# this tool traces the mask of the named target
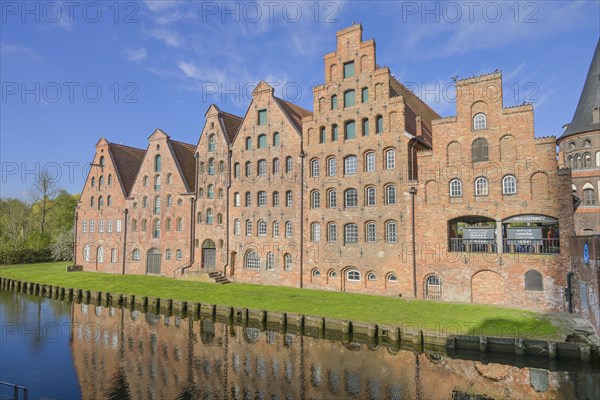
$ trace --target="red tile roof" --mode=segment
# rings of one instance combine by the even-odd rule
[[[288,116],[297,129],[301,132],[302,128],[302,117],[312,115],[312,112],[301,107],[297,105],[276,97],[274,97],[275,99],[280,105],[283,110]]]
[[[146,153],[145,150],[124,145],[110,143],[109,148],[116,171],[125,191],[125,196],[129,196],[131,190]]]
[[[182,173],[189,192],[195,192],[196,170],[196,163],[195,156],[196,146],[190,144],[172,140],[169,140],[168,142],[172,150],[176,162],[179,168]]]
[[[228,138],[230,143],[232,144],[243,121],[242,117],[219,110],[219,115],[223,121],[223,125],[225,128],[225,133]]]

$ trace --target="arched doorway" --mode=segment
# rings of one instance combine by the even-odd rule
[[[212,240],[208,239],[203,242],[202,247],[202,267],[207,271],[215,271],[216,247],[215,243]]]
[[[488,270],[482,270],[473,275],[471,282],[471,287],[472,303],[490,304],[505,304],[506,296],[504,289],[504,286],[502,278],[498,273]]]
[[[151,248],[147,253],[147,257],[146,274],[161,274],[161,262],[162,256],[159,249],[155,248]]]

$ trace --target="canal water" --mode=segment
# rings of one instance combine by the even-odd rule
[[[498,363],[466,357],[450,358],[442,350],[421,352],[387,347],[381,344],[310,337],[240,325],[229,325],[205,319],[199,320],[146,313],[134,310],[73,303],[0,290],[0,380],[28,387],[30,399],[278,399],[478,399],[600,399],[600,369],[578,362],[544,368],[533,362],[535,369],[527,361]]]

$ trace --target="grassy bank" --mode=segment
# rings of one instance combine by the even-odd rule
[[[243,284],[218,285],[210,283],[191,282],[153,276],[128,275],[124,276],[87,272],[65,272],[66,262],[23,265],[0,266],[0,276],[24,281],[99,291],[139,295],[276,311],[289,312],[384,324],[419,326],[422,330],[493,336],[551,338],[559,337],[561,332],[540,314],[523,310],[481,305],[444,303],[421,300],[415,300],[327,291]]]

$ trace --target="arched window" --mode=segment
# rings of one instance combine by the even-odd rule
[[[148,197],[146,196],[145,195],[142,199],[142,208],[146,208],[148,205]]]
[[[348,90],[344,92],[344,106],[345,108],[350,107],[355,105],[355,91],[353,90]]]
[[[144,232],[148,231],[147,230],[147,221],[146,219],[142,219],[141,224],[141,230]]]
[[[287,253],[285,254],[284,255],[284,268],[287,272],[288,271],[292,270],[292,266],[293,266],[292,262],[292,258],[291,254]]]
[[[396,189],[395,185],[390,184],[385,187],[385,204],[388,205],[392,205],[396,204]]]
[[[278,158],[274,158],[273,160],[272,171],[273,175],[279,174],[280,170],[280,162]]]
[[[483,177],[480,177],[476,179],[475,184],[475,195],[478,196],[485,196],[489,194],[488,189],[488,182],[487,178]]]
[[[241,226],[240,221],[239,219],[235,219],[234,222],[234,235],[239,235],[240,233]]]
[[[213,224],[213,210],[210,208],[209,207],[206,211],[206,223],[209,224]]]
[[[257,168],[257,175],[260,176],[266,176],[267,174],[267,164],[266,160],[262,159],[258,161]]]
[[[217,223],[218,225],[222,225],[223,223],[223,217],[221,213],[218,213],[217,216]]]
[[[311,192],[311,203],[310,205],[312,209],[320,208],[320,192],[316,190]]]
[[[361,91],[361,99],[362,103],[364,103],[368,102],[369,97],[368,93],[368,89],[367,87],[363,87]]]
[[[395,169],[396,163],[396,156],[395,149],[390,149],[385,152],[386,168],[387,170]]]
[[[287,221],[285,224],[285,237],[287,238],[291,238],[293,233],[292,224],[290,221]]]
[[[383,122],[383,118],[381,115],[377,115],[379,116],[376,116],[376,134],[382,134],[384,129]]]
[[[337,224],[335,223],[329,223],[327,227],[327,241],[330,242],[337,242]]]
[[[132,259],[135,261],[139,261],[141,258],[141,251],[138,249],[134,249],[132,253]]]
[[[157,195],[154,199],[154,213],[156,214],[160,213],[161,206],[160,201],[160,197],[158,196]]]
[[[337,191],[334,189],[329,189],[327,192],[327,207],[330,208],[336,208],[337,206]]]
[[[146,187],[148,186],[148,176],[144,176],[143,179],[143,186]]]
[[[276,131],[273,135],[273,146],[279,146],[280,144],[280,134],[277,132]]]
[[[98,190],[102,190],[104,185],[104,176],[100,176],[99,181]]]
[[[218,194],[218,198],[221,199],[224,197],[224,193],[223,189],[219,189]]]
[[[585,139],[584,142],[583,147],[584,145],[584,149],[585,148],[591,147],[591,140],[589,139]]]
[[[320,224],[318,223],[312,223],[310,229],[310,234],[311,242],[319,242],[321,233],[320,230]]]
[[[358,192],[356,189],[352,188],[351,189],[347,189],[344,193],[344,206],[347,207],[357,207],[358,205]]]
[[[109,174],[108,177],[108,184],[109,186],[112,185],[112,174]]]
[[[536,270],[530,270],[525,273],[525,290],[530,291],[543,291],[543,278],[540,272]]]
[[[280,196],[278,191],[274,191],[272,195],[272,203],[273,207],[279,207],[280,203]]]
[[[591,154],[587,153],[583,155],[583,167],[587,169],[593,167],[592,159]]]
[[[502,183],[503,190],[503,194],[516,194],[517,190],[516,181],[515,177],[512,175],[508,175],[503,178]]]
[[[93,195],[90,199],[90,206],[93,207],[95,206],[95,203]]]
[[[208,138],[208,151],[215,151],[216,149],[216,145],[215,136],[214,134],[210,134]]]
[[[247,161],[245,164],[245,176],[247,177],[251,177],[252,173],[252,166],[250,161]]]
[[[111,206],[112,204],[112,199],[110,195],[108,195],[107,198],[107,206]]]
[[[264,148],[266,148],[267,144],[267,136],[264,134],[262,134],[258,136],[258,147],[259,149]]]
[[[167,260],[171,260],[172,258],[172,253],[171,249],[166,249],[165,255],[165,259]]]
[[[177,218],[176,223],[176,230],[178,231],[182,231],[183,229],[183,222],[182,218]]]
[[[240,207],[241,203],[241,197],[239,192],[235,192],[234,195],[234,207]]]
[[[246,192],[245,195],[245,205],[246,207],[250,207],[251,205],[251,192]]]
[[[332,270],[329,273],[329,277],[332,278],[337,278],[338,275],[336,271]]]
[[[597,151],[596,154],[596,167],[600,167],[600,151]]]
[[[368,206],[375,206],[376,204],[376,190],[374,186],[368,186],[365,191],[365,205]]]
[[[252,221],[248,219],[245,223],[246,231],[246,236],[251,236],[252,234]]]
[[[287,156],[285,162],[286,160],[286,173],[291,173],[293,170],[293,160],[291,156]]]
[[[323,143],[326,142],[326,128],[324,127],[320,127],[319,132],[319,143]]]
[[[335,142],[338,140],[338,128],[337,124],[333,124],[335,125],[332,125],[331,139],[334,143]]]
[[[248,269],[259,269],[260,267],[260,259],[257,252],[252,250],[253,251],[248,251],[246,255],[245,266]]]
[[[377,279],[377,277],[375,273],[371,272],[367,275],[367,280],[370,281],[376,281]]]
[[[386,224],[386,242],[389,243],[397,243],[397,225],[396,221],[388,221]]]
[[[489,160],[488,155],[488,144],[487,140],[483,138],[479,138],[473,142],[472,147],[472,162],[480,162]]]
[[[398,280],[396,275],[394,274],[389,274],[387,278],[388,282],[397,282]]]
[[[349,155],[351,156],[347,156],[344,160],[344,173],[348,175],[349,174],[356,174],[357,172],[357,157],[353,155]]]
[[[337,172],[336,158],[334,157],[329,157],[327,160],[327,175],[330,176],[335,176]]]
[[[224,161],[220,161],[219,164],[219,173],[224,173],[225,171],[225,163]]]
[[[361,273],[356,270],[349,270],[348,272],[347,270],[346,276],[348,281],[360,281],[361,279]]]
[[[473,130],[477,130],[486,129],[487,125],[487,119],[485,114],[483,113],[477,113],[473,118]]]
[[[200,162],[199,171],[200,169],[199,173],[201,174],[204,174],[205,166],[204,162]]]
[[[152,234],[153,238],[160,238],[160,221],[159,219],[155,219],[153,222],[153,232]]]
[[[376,167],[375,158],[375,153],[371,151],[372,152],[367,152],[365,155],[365,171],[367,172],[371,172],[375,171]]]
[[[311,275],[314,277],[320,277],[321,275],[320,271],[317,269],[313,269]]]
[[[333,110],[337,109],[337,104],[338,102],[337,95],[333,95],[331,98],[331,109]]]
[[[450,181],[450,197],[462,197],[463,193],[461,180],[455,178]]]
[[[95,177],[92,177],[91,180],[91,187],[94,187],[95,185]]]
[[[99,196],[98,201],[98,209],[99,209],[103,208],[104,204],[104,200],[103,196]]]
[[[287,190],[289,191],[286,191],[286,207],[292,207],[293,196],[293,192],[291,190]]]
[[[132,221],[132,231],[135,231],[133,232],[137,231],[137,221],[138,220],[134,219]]]
[[[369,134],[369,122],[368,118],[364,118],[362,121],[362,136],[368,136]]]
[[[442,297],[442,282],[439,276],[435,274],[431,274],[426,277],[424,283],[424,297],[432,299],[438,299]]]
[[[245,142],[245,149],[247,150],[251,150],[252,148],[252,138],[250,137],[246,137]]]
[[[569,150],[574,150],[576,145],[575,146],[575,142],[570,142],[569,145]]]
[[[237,163],[237,161],[234,165],[234,178],[238,178],[240,177],[241,171],[240,163]]]
[[[344,243],[358,243],[358,225],[353,223],[349,223],[351,224],[346,224],[344,227]]]
[[[257,232],[258,236],[266,236],[267,234],[267,225],[266,221],[262,220],[259,220],[257,226]]]
[[[588,184],[586,184],[583,189],[583,205],[588,206],[594,206],[596,203],[596,198],[594,189]]]
[[[104,250],[102,246],[99,246],[97,249],[97,262],[104,262]]]
[[[273,223],[272,230],[272,235],[274,238],[278,238],[279,236],[279,223],[278,221],[274,221]]]
[[[351,121],[347,121],[345,124],[345,130],[344,134],[345,136],[345,140],[351,140],[356,139],[356,133],[355,122],[356,121],[352,120]]]
[[[166,230],[169,231],[172,229],[172,222],[171,218],[167,218],[165,223],[166,225]],[[201,213],[198,213],[198,223],[200,223],[202,222],[202,218]]]
[[[161,172],[161,155],[157,155],[155,156],[154,165],[154,172]]]
[[[99,165],[103,168],[105,165],[105,157],[103,156],[101,156],[99,160]]]
[[[315,159],[311,161],[311,176],[314,178],[318,178],[320,174],[320,163],[318,159]]]
[[[377,238],[376,230],[376,224],[373,222],[368,222],[366,225],[366,242],[368,243],[372,243],[376,242]]]
[[[268,254],[267,252],[266,269],[267,270],[274,270],[275,262],[275,258],[274,253],[270,252]]]
[[[265,191],[259,191],[257,195],[257,205],[260,207],[266,207],[267,205],[267,192]]]
[[[208,175],[214,175],[215,171],[215,160],[212,158],[211,157],[208,161],[208,169],[207,171]]]
[[[177,249],[176,252],[176,259],[178,260],[182,260],[183,257],[183,253],[181,249]]]

